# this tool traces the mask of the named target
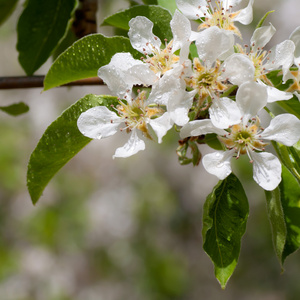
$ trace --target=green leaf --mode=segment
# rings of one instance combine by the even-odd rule
[[[100,67],[109,63],[113,55],[118,52],[131,52],[135,58],[140,58],[142,54],[133,49],[128,38],[120,37],[106,37],[100,34],[92,34],[77,41],[57,58],[50,68],[44,80],[44,91],[73,81],[91,77],[96,77]]]
[[[25,8],[19,19],[17,27],[18,36],[17,49],[19,53],[19,61],[22,67],[28,75],[31,75],[44,64],[65,34],[72,15],[77,5],[77,0],[54,0],[48,1],[32,0],[28,0]]]
[[[110,105],[117,105],[117,97],[107,96],[88,95],[79,100],[73,105],[63,112],[61,116],[50,125],[44,133],[37,146],[31,155],[28,167],[27,176],[27,185],[33,203],[35,204],[41,196],[44,189],[53,176],[72,158],[85,146],[92,140],[81,134],[77,127],[77,120],[81,113],[92,107],[103,105],[111,109]]]
[[[282,107],[285,110],[289,113],[293,114],[299,118],[300,120],[300,103],[297,97],[295,95],[292,99],[283,101],[277,101],[276,103]]]
[[[267,12],[258,23],[256,27],[256,29],[257,29],[263,26],[264,21],[265,21],[269,14],[273,13],[274,12],[276,11],[274,10]]]
[[[158,0],[158,5],[159,5],[167,9],[173,14],[174,14],[176,9],[178,9],[176,4],[176,0]]]
[[[206,134],[205,137],[205,143],[210,147],[216,150],[224,150],[223,146],[222,145],[222,144],[217,137],[217,135],[215,134]]]
[[[247,198],[243,188],[237,177],[233,173],[224,180],[219,182],[215,187],[211,194],[208,196],[204,205],[203,220],[203,228],[202,233],[204,241],[204,249],[214,263],[215,269],[215,275],[223,288],[225,288],[226,284],[233,272],[237,264],[241,245],[241,240],[246,228],[246,224],[249,212],[249,206]]]
[[[143,0],[143,3],[147,5],[157,5],[157,3],[158,5],[157,0]]]
[[[269,219],[271,226],[273,241],[275,252],[281,264],[284,250],[287,232],[285,221],[284,214],[281,201],[281,195],[278,187],[272,191],[265,191],[267,203],[267,210]]]
[[[277,153],[277,154],[281,161],[284,166],[288,169],[298,182],[300,185],[300,141],[293,146],[292,147],[288,147],[279,143],[272,141],[272,145],[273,145]]]
[[[287,231],[286,240],[284,250],[282,256],[282,264],[288,256],[297,250],[300,246],[300,185],[291,174],[285,167],[283,167],[282,176],[282,180],[279,187],[280,187],[282,203]]]
[[[270,72],[267,74],[267,77],[271,82],[274,86],[276,88],[282,91],[289,91],[289,89],[292,85],[294,82],[292,79],[288,80],[284,83],[282,82],[282,78],[283,76],[281,71],[279,70],[275,70]],[[277,101],[276,103],[280,106],[287,112],[293,114],[299,118],[300,118],[300,103],[298,98],[294,95],[293,99],[282,101]],[[291,68],[292,71],[296,69]]]
[[[16,5],[18,1],[19,0],[0,0],[0,25],[5,22],[5,21],[11,14],[13,12]]]
[[[13,116],[17,116],[25,113],[29,111],[29,106],[22,102],[19,103],[17,103],[7,106],[0,106],[0,110],[1,110]]]
[[[159,37],[162,41],[166,38],[169,42],[173,37],[173,35],[170,27],[170,23],[172,16],[169,11],[159,6],[147,5],[141,5],[139,6],[135,6],[125,10],[117,13],[105,19],[101,25],[102,26],[108,25],[111,26],[126,30],[129,30],[129,21],[133,18],[137,16],[144,16],[153,22],[154,26],[153,27],[153,33]]]

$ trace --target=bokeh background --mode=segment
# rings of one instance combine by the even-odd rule
[[[123,145],[125,141],[124,136],[120,135],[99,141],[93,141],[59,172],[49,184],[39,202],[33,207],[26,188],[26,169],[30,155],[47,126],[60,115],[63,110],[86,94],[110,94],[106,87],[74,87],[55,89],[41,93],[41,89],[0,90],[0,103],[5,106],[22,100],[30,106],[30,112],[16,118],[1,113],[0,124],[0,300],[184,300],[215,299],[297,300],[300,296],[300,258],[298,252],[287,259],[283,274],[273,249],[270,229],[263,191],[252,181],[252,169],[247,159],[239,160],[239,167],[236,171],[245,188],[250,204],[250,214],[246,233],[243,239],[239,263],[225,290],[221,289],[214,276],[213,264],[202,248],[201,228],[203,203],[217,181],[215,177],[208,175],[202,167],[180,166],[176,154],[177,142],[175,133],[168,134],[161,145],[151,142],[147,143],[146,150],[128,159],[111,159],[116,147]],[[267,19],[278,29],[268,47],[287,39],[294,28],[300,25],[299,16],[300,4],[298,0],[264,0],[255,2],[255,24],[268,10],[276,10]],[[16,11],[0,29],[0,76],[25,75],[18,63],[16,45],[16,24],[24,1],[20,1]],[[103,0],[99,2],[98,23],[106,16],[128,6],[127,1]],[[245,40],[249,40],[253,27],[240,26]],[[45,74],[51,63],[50,59],[36,74]],[[111,28],[99,28],[99,33],[112,34]],[[207,153],[209,149],[201,147],[202,154]]]

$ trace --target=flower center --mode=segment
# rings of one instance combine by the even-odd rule
[[[138,92],[138,96],[134,99],[126,104],[120,100],[118,105],[116,109],[120,117],[125,120],[126,127],[121,129],[122,130],[126,129],[129,133],[132,129],[136,128],[142,131],[145,136],[151,139],[151,137],[148,131],[147,124],[152,117],[155,117],[163,113],[163,109],[159,107],[150,107],[146,105],[147,91]]]
[[[211,1],[207,1],[209,4],[208,8],[207,13],[204,13],[205,17],[205,21],[198,27],[198,30],[205,28],[208,28],[213,26],[217,26],[222,29],[228,30],[233,32],[241,38],[241,34],[239,30],[234,24],[234,18],[239,14],[239,10],[238,12],[231,12],[231,7],[228,8],[230,9],[225,9],[222,1],[215,1],[216,5],[214,7],[211,5]]]
[[[264,69],[263,64],[265,60],[268,60],[268,51],[258,50],[255,52],[250,52],[248,55],[248,57],[252,60],[255,70],[255,74],[254,72],[255,78],[256,79],[265,79],[266,70]]]
[[[251,151],[264,151],[264,148],[267,144],[263,142],[260,138],[260,132],[263,130],[260,126],[260,122],[258,117],[254,118],[246,125],[242,123],[233,126],[228,130],[228,134],[222,137],[219,137],[219,140],[229,149],[235,149],[238,159],[241,154],[247,154],[252,162]]]
[[[159,50],[154,47],[153,48],[153,55],[149,56],[147,54],[145,59],[143,58],[144,62],[149,64],[150,65],[150,69],[160,76],[167,72],[168,70],[172,69],[174,64],[179,61],[179,56],[176,55],[172,53],[172,47],[173,41],[170,42],[170,43],[166,45],[165,49],[161,50]]]
[[[197,90],[198,96],[204,101],[207,96],[211,96],[212,97],[215,92],[222,91],[228,88],[218,79],[221,74],[220,65],[221,65],[220,61],[216,61],[216,62],[212,68],[208,68],[201,64],[200,60],[196,57],[193,62],[193,75],[185,79],[187,85],[191,88]]]

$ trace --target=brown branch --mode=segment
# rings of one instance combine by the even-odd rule
[[[14,89],[35,88],[42,88],[45,76],[16,76],[14,77],[0,77],[0,89]],[[103,81],[100,78],[96,77],[91,77],[93,78],[89,78],[71,82],[62,86],[73,86],[94,85],[104,85]]]

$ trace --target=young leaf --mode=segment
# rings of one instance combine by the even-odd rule
[[[284,166],[288,169],[298,182],[300,185],[300,141],[293,146],[292,147],[288,147],[279,143],[273,141],[272,144],[276,150],[277,154],[281,161]]]
[[[17,116],[25,113],[29,111],[29,107],[25,103],[21,102],[6,106],[0,106],[0,110],[1,110],[13,116]]]
[[[264,22],[268,16],[270,14],[276,11],[273,10],[268,12],[267,12],[258,23],[256,27],[256,29],[262,27]]]
[[[286,112],[293,114],[299,118],[300,120],[300,103],[297,97],[295,95],[292,99],[283,101],[277,101],[276,103],[282,107]]]
[[[19,19],[17,27],[18,36],[17,49],[19,53],[19,62],[27,74],[28,75],[32,75],[39,67],[43,65],[64,35],[68,26],[69,21],[77,4],[77,0],[54,0],[48,1],[28,0],[25,8]]]
[[[176,0],[158,0],[158,5],[159,5],[167,9],[173,14],[174,14],[176,9],[177,9]]]
[[[281,199],[280,189],[278,187],[272,191],[265,191],[267,203],[267,210],[269,219],[271,226],[273,241],[275,252],[281,264],[282,263],[283,253],[286,241],[287,231]]]
[[[19,0],[0,0],[0,25],[5,22],[6,19],[10,16],[14,9],[18,1]]]
[[[225,288],[226,284],[236,267],[240,251],[241,240],[246,228],[246,224],[249,212],[249,206],[247,198],[243,188],[237,177],[233,173],[224,180],[219,182],[215,187],[211,194],[208,196],[204,205],[203,220],[203,228],[202,232],[204,241],[204,249],[214,263],[215,269],[215,275],[223,288]]]
[[[282,176],[282,181],[279,186],[281,193],[281,198],[284,214],[287,231],[286,240],[284,250],[281,259],[283,264],[286,258],[300,247],[300,206],[299,202],[300,196],[300,185],[291,174],[285,167],[283,167]]]
[[[151,6],[145,5],[138,6],[134,6],[126,10],[117,13],[105,19],[101,25],[102,26],[108,25],[111,26],[126,30],[129,30],[129,21],[133,18],[137,16],[145,16],[154,23],[153,30],[154,34],[158,36],[162,41],[166,38],[169,42],[173,37],[172,32],[170,26],[170,22],[172,17],[169,11],[161,7],[157,6],[149,5]]]
[[[81,134],[77,127],[77,120],[82,112],[92,107],[103,105],[111,109],[110,105],[117,105],[117,97],[107,96],[88,95],[79,100],[73,105],[63,112],[61,116],[50,125],[44,133],[37,146],[31,155],[28,167],[27,176],[27,185],[33,203],[35,204],[41,196],[44,189],[53,176],[72,158],[85,146],[92,140],[86,137]]]
[[[140,58],[142,54],[133,49],[128,38],[120,37],[106,37],[100,34],[91,34],[77,41],[57,58],[50,68],[44,80],[44,90],[46,90],[74,81],[86,78],[97,76],[98,69],[102,66],[108,64],[115,53],[120,52],[131,52],[135,58]]]

